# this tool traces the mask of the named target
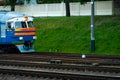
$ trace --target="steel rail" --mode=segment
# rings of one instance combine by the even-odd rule
[[[97,71],[102,72],[102,70],[105,74],[105,72],[116,73],[120,73],[120,66],[114,67],[113,65],[112,67],[108,66],[99,66],[85,65],[70,64],[63,64],[59,63],[55,64],[57,63],[54,64],[52,63],[53,64],[49,63],[44,62],[46,63],[42,62],[36,62],[22,61],[12,61],[4,60],[0,60],[0,65],[10,65],[14,66],[12,65],[17,66],[24,66],[42,68],[46,68],[61,69],[75,70],[82,71],[87,71],[88,72],[93,71],[93,72]]]
[[[32,53],[25,53],[21,54],[15,53],[5,53],[7,54],[1,53],[0,55],[4,55],[2,56],[7,55],[5,56],[10,55],[8,56],[13,55],[18,55],[29,56],[27,55],[36,56],[51,56],[55,57],[53,56],[57,57],[55,56],[64,57],[75,57],[73,58],[77,57],[75,58],[81,58],[81,55],[83,54],[71,53],[64,53],[50,52],[34,52]],[[98,54],[100,55],[94,54],[85,54],[86,56],[86,58],[94,58],[107,59],[119,59],[120,61],[120,56],[118,55],[102,55]]]
[[[98,54],[97,56],[95,55],[87,55],[85,59],[83,59],[82,60],[81,55],[75,54],[77,55],[71,54],[64,54],[60,53],[62,54],[58,53],[60,54],[50,53],[39,53],[41,54],[35,53],[36,54],[32,53],[28,53],[30,54],[1,54],[0,59],[3,60],[16,60],[31,61],[42,61],[46,62],[44,61],[48,62],[52,61],[61,60],[62,63],[69,63],[82,64],[86,63],[87,64],[91,64],[95,65],[93,64],[104,65],[114,65],[118,66],[119,65],[120,67],[120,56],[114,56],[112,59],[112,56],[108,56],[106,57],[104,56],[98,57]]]
[[[10,69],[0,68],[0,72],[6,74],[13,74],[17,75],[15,74],[23,75],[32,76],[43,77],[58,78],[65,80],[69,79],[72,80],[80,80],[78,79],[83,80],[112,80],[110,79],[115,80],[119,80],[120,78],[119,76],[111,76],[99,75],[85,74],[80,74],[66,73],[52,72],[47,71],[49,72],[45,71],[47,72],[40,71],[30,70],[27,70],[23,69],[25,70],[21,69],[23,70],[19,69]]]

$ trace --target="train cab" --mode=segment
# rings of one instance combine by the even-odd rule
[[[0,40],[0,44],[3,44],[1,45],[6,44],[4,45],[10,44],[14,45],[20,52],[34,52],[34,48],[33,44],[34,46],[34,42],[36,39],[36,28],[34,26],[33,21],[33,17],[27,16],[23,14],[15,12],[6,12],[2,18],[1,23],[2,23],[0,27],[1,31],[0,37],[1,36]]]

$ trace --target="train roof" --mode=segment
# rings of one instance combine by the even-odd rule
[[[16,17],[26,16],[27,15],[16,12],[12,11],[0,10],[0,22],[6,22],[8,19]]]

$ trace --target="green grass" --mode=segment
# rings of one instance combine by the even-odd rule
[[[37,39],[35,43],[35,47],[36,51],[41,52],[54,52],[71,53],[83,53],[87,54],[91,53],[90,46],[91,42],[90,35],[90,17],[88,16],[83,16],[79,17],[63,17],[45,18],[35,18],[35,20],[34,22],[37,29]],[[95,54],[105,54],[109,55],[120,54],[120,20],[119,16],[116,17],[112,16],[96,16],[95,19],[95,33],[96,49],[94,53]]]

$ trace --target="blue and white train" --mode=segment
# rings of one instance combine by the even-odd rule
[[[33,17],[27,16],[24,14],[23,14],[16,12],[9,11],[3,10],[1,10],[0,13],[0,52],[4,53],[7,52],[22,52],[20,53],[27,52],[34,52],[34,45],[33,47],[34,42],[36,39],[36,29],[33,24]]]

